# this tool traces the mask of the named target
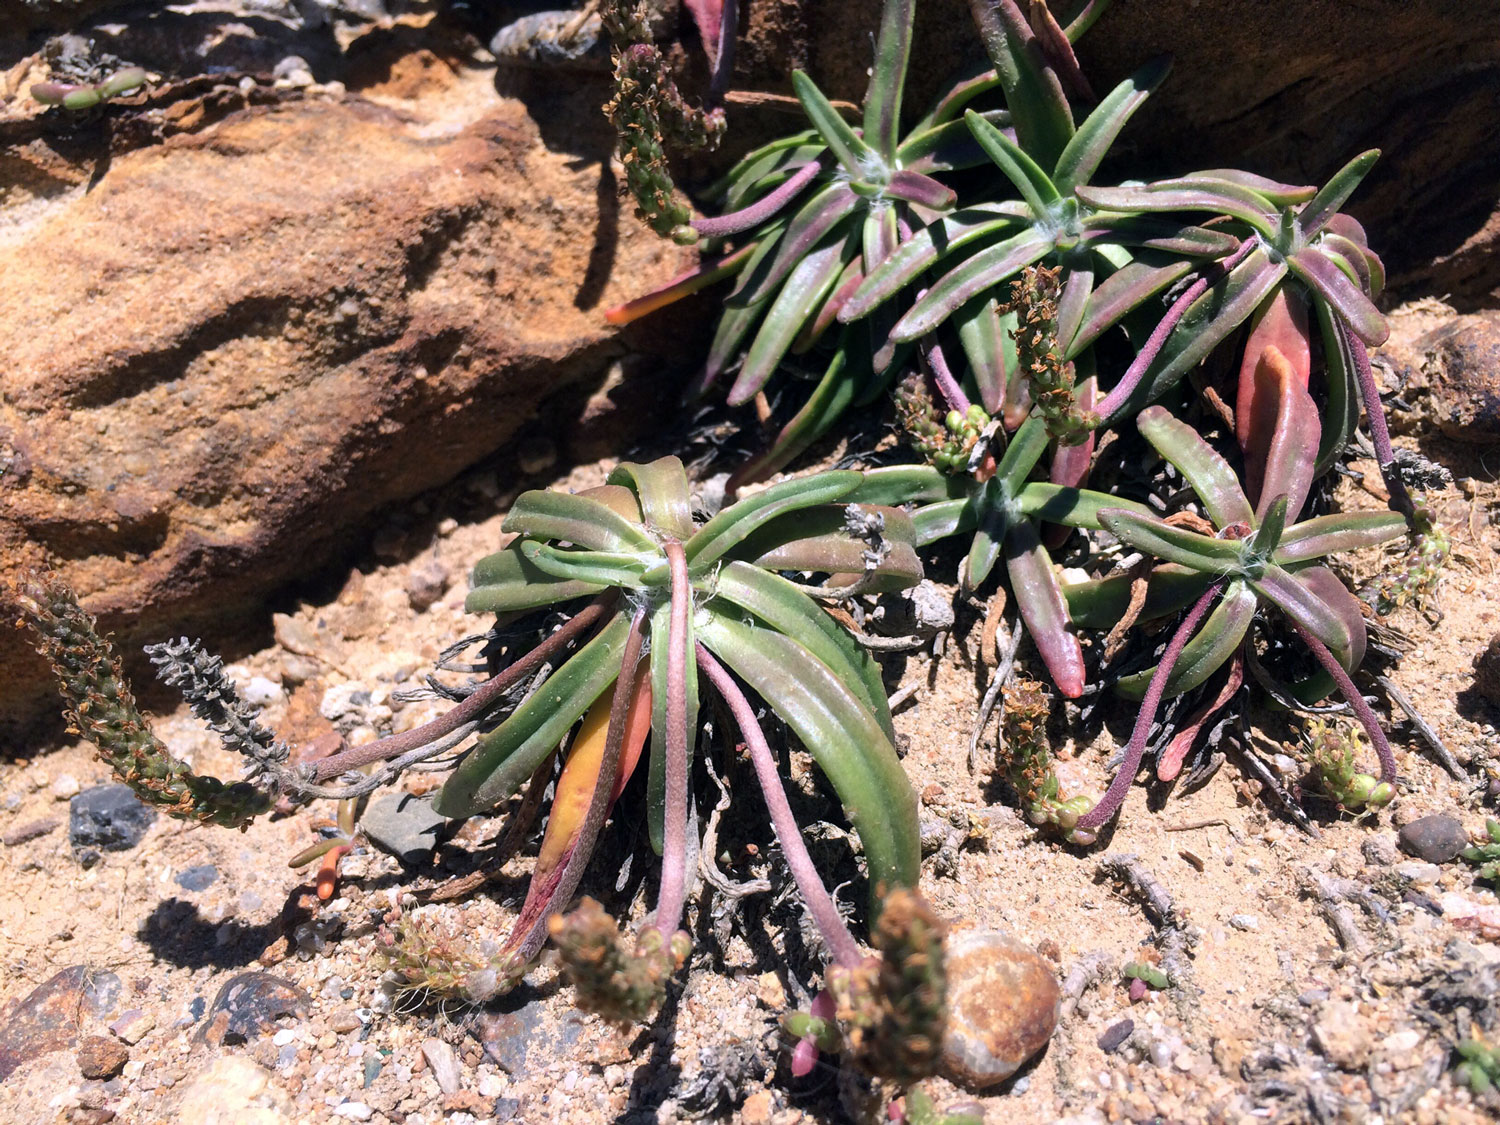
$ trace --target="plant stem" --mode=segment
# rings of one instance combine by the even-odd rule
[[[610,799],[618,771],[626,724],[633,693],[632,688],[644,641],[647,610],[643,607],[635,612],[623,649],[620,674],[613,693],[605,744],[587,812],[567,857],[554,874],[551,888],[543,887],[528,894],[528,902],[535,901],[544,906],[539,915],[507,942],[506,950],[515,966],[529,965],[547,941],[549,918],[568,905],[592,857],[599,833],[610,809]],[[518,925],[528,922],[523,916]]]
[[[1077,829],[1095,830],[1110,819],[1121,806],[1138,770],[1154,720],[1173,669],[1188,641],[1197,629],[1213,601],[1225,586],[1222,578],[1203,593],[1184,619],[1173,636],[1147,688],[1121,767],[1102,798],[1095,807],[1077,820]]]
[[[687,790],[688,786],[687,675],[689,620],[693,605],[685,554],[680,542],[670,541],[664,544],[671,575],[671,611],[669,619],[665,751],[665,804],[661,878],[655,925],[668,940],[677,931],[684,907],[686,891]]]
[[[1124,405],[1138,387],[1150,365],[1161,351],[1169,337],[1192,303],[1243,260],[1259,244],[1254,237],[1243,240],[1239,248],[1227,257],[1216,262],[1190,286],[1173,304],[1153,331],[1122,378],[1099,404],[1097,414],[1102,421],[1106,421]]]
[[[1391,440],[1379,388],[1375,381],[1366,345],[1341,316],[1335,315],[1334,324],[1354,359],[1360,393],[1364,403],[1372,440],[1383,479],[1390,494],[1389,507],[1412,520],[1415,515],[1415,507],[1405,484],[1394,470],[1395,453]]]
[[[1381,781],[1395,786],[1397,767],[1392,750],[1376,715],[1348,673],[1324,643],[1296,621],[1287,617],[1293,627],[1323,668],[1332,677],[1362,725],[1374,746],[1381,765]]]
[[[715,238],[739,233],[757,226],[775,214],[802,190],[824,168],[821,160],[815,160],[800,168],[783,183],[760,199],[744,208],[721,216],[694,220],[691,225],[701,238]]]
[[[464,700],[428,724],[322,759],[315,764],[312,781],[321,782],[358,767],[400,756],[446,735],[485,712],[504,693],[548,660],[559,650],[591,628],[611,609],[618,595],[611,591],[597,598],[535,648],[475,690]]]
[[[696,648],[698,664],[728,705],[749,751],[777,838],[805,905],[835,960],[847,968],[857,968],[864,959],[860,948],[845,924],[831,896],[823,884],[792,813],[772,753],[752,707],[731,676],[700,642]]]

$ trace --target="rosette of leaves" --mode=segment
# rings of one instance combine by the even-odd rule
[[[899,466],[869,471],[854,497],[861,502],[888,505],[916,504],[912,519],[918,545],[926,545],[957,534],[974,534],[960,577],[966,586],[981,588],[1003,557],[1010,586],[1021,616],[1059,691],[1071,699],[1083,694],[1086,674],[1081,646],[1073,630],[1063,587],[1043,539],[1042,523],[1099,530],[1099,511],[1109,508],[1146,512],[1145,508],[1102,492],[1029,479],[1051,441],[1043,418],[1033,414],[1011,438],[992,474],[982,481],[968,475],[950,476],[930,466]]]
[[[727,214],[691,223],[712,258],[667,286],[606,314],[621,324],[722,278],[738,275],[738,283],[728,298],[696,389],[702,393],[740,362],[727,398],[732,406],[748,402],[765,388],[789,354],[808,353],[833,329],[838,337],[816,389],[763,454],[737,474],[738,482],[772,474],[829,428],[855,400],[872,400],[887,384],[870,369],[871,332],[839,324],[835,319],[847,298],[912,230],[953,209],[957,196],[933,174],[976,165],[984,160],[959,117],[967,104],[999,82],[992,71],[959,81],[903,137],[899,126],[916,0],[886,0],[860,130],[851,126],[805,72],[793,71],[793,89],[812,127],[749,153],[727,176],[721,188]],[[741,244],[722,257],[715,253],[730,238]],[[986,118],[1005,121],[1004,111],[989,111]],[[877,346],[885,337],[884,327],[875,332]]]
[[[1215,530],[1210,534],[1137,510],[1106,508],[1096,513],[1097,521],[1127,546],[1163,561],[1151,574],[1142,617],[1158,616],[1191,603],[1191,609],[1175,631],[1158,666],[1118,682],[1119,692],[1144,699],[1122,769],[1103,800],[1079,824],[1086,829],[1100,826],[1118,808],[1140,762],[1161,699],[1195,688],[1241,651],[1257,613],[1270,610],[1289,623],[1355,711],[1381,758],[1381,783],[1394,786],[1395,763],[1378,721],[1349,676],[1364,658],[1366,630],[1360,604],[1322,560],[1332,554],[1378,545],[1404,533],[1407,521],[1398,513],[1337,513],[1298,520],[1313,481],[1320,426],[1317,408],[1308,392],[1283,370],[1274,383],[1258,389],[1263,401],[1274,404],[1277,421],[1264,456],[1258,503],[1253,505],[1227,461],[1192,428],[1159,407],[1150,407],[1137,419],[1140,432],[1193,488]],[[1129,611],[1131,577],[1123,575],[1067,587],[1066,600],[1077,623],[1110,628]],[[1327,694],[1322,685],[1304,693]]]
[[[605,608],[592,635],[462,761],[434,802],[443,815],[468,816],[486,811],[536,777],[579,719],[583,719],[559,781],[530,893],[498,964],[501,977],[517,977],[542,947],[549,917],[572,897],[605,819],[650,742],[645,818],[663,866],[651,956],[673,956],[685,897],[690,756],[699,724],[700,670],[727,704],[751,753],[777,835],[809,911],[837,957],[858,959],[858,951],[808,855],[777,778],[776,764],[740,683],[783,720],[819,765],[849,814],[868,864],[872,914],[880,910],[872,889],[914,885],[920,869],[916,798],[897,758],[885,695],[876,664],[808,594],[904,588],[921,578],[912,523],[901,511],[850,507],[846,502],[863,481],[859,472],[834,471],[780,483],[738,502],[701,524],[694,520],[684,466],[670,456],[649,464],[622,464],[603,486],[574,495],[538,490],[519,496],[503,526],[516,540],[476,565],[467,606],[473,612],[510,613],[592,597]],[[601,995],[599,965],[633,962],[599,952],[608,939],[596,921],[579,920],[554,926],[582,960],[571,971]],[[809,589],[780,572],[813,572],[852,579],[856,585]],[[618,1010],[639,1011],[638,996]]]
[[[1242,238],[1246,248],[1229,270],[1185,304],[1170,331],[1147,356],[1137,384],[1102,410],[1106,424],[1157,399],[1245,320],[1264,313],[1284,293],[1295,307],[1277,314],[1273,339],[1306,381],[1309,333],[1306,309],[1310,306],[1317,318],[1327,364],[1328,425],[1319,454],[1319,465],[1327,466],[1348,441],[1357,420],[1359,396],[1363,394],[1379,446],[1384,431],[1383,410],[1368,371],[1366,347],[1383,343],[1390,330],[1374,302],[1384,285],[1384,268],[1358,221],[1340,210],[1378,159],[1378,150],[1369,150],[1349,161],[1320,189],[1279,185],[1232,170],[1207,172],[1141,185],[1079,189],[1078,198],[1097,211],[1134,215],[1206,212],[1218,216],[1213,229]],[[1247,366],[1260,361],[1261,348],[1247,349]],[[1242,384],[1238,406],[1245,413],[1251,401]],[[1382,451],[1383,466],[1391,459]]]
[[[1015,379],[1016,357],[1007,342],[1016,320],[995,302],[994,290],[1028,266],[1045,261],[1063,271],[1058,334],[1066,359],[1078,357],[1102,334],[1156,294],[1197,269],[1236,250],[1240,242],[1232,234],[1205,229],[1173,217],[1096,208],[1083,202],[1082,193],[1125,124],[1168,73],[1168,60],[1152,61],[1112,91],[1077,125],[1057,70],[1013,0],[998,0],[979,18],[985,42],[1005,89],[1010,129],[971,111],[964,120],[976,143],[1001,172],[1019,198],[968,205],[919,229],[862,282],[840,309],[839,319],[848,322],[867,317],[886,303],[917,288],[918,296],[894,324],[889,337],[895,344],[916,341],[952,319],[987,410],[994,414],[1004,407],[1012,429],[1027,413]]]

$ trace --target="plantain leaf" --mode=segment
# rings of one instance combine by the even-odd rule
[[[1407,532],[1406,518],[1398,512],[1379,512],[1333,513],[1302,521],[1286,531],[1272,557],[1275,563],[1285,566],[1306,562],[1329,554],[1340,553],[1375,546],[1398,538]]]
[[[881,167],[883,163],[880,156],[856,134],[806,73],[799,69],[792,72],[792,82],[794,91],[808,118],[848,174],[858,177],[868,169]]]
[[[1117,508],[1101,510],[1097,516],[1106,529],[1129,546],[1163,560],[1194,568],[1208,574],[1238,573],[1240,567],[1240,548],[1236,542],[1218,539],[1169,524],[1157,517]]]
[[[864,135],[888,164],[895,160],[898,142],[901,106],[910,50],[915,0],[889,0],[883,5],[882,20],[876,43],[875,60],[864,106]]]
[[[465,611],[471,613],[506,613],[560,603],[582,596],[601,592],[606,586],[586,582],[562,580],[541,570],[522,555],[516,543],[503,550],[485,557],[475,565],[471,578],[472,588],[465,601]]]
[[[1257,390],[1257,397],[1267,393],[1267,400],[1275,405],[1275,426],[1265,458],[1256,518],[1264,520],[1269,507],[1279,497],[1286,497],[1289,511],[1294,517],[1301,512],[1311,485],[1320,436],[1320,426],[1316,406],[1308,392],[1288,369],[1284,369],[1271,387]]]
[[[638,497],[646,526],[659,534],[680,540],[687,540],[694,531],[688,479],[683,463],[677,457],[667,456],[645,464],[626,462],[619,464],[607,478],[609,483],[630,486]]]
[[[741,287],[746,293],[767,294],[775,290],[837,228],[861,206],[861,200],[846,183],[833,182],[814,193],[790,219],[785,232],[780,239],[775,257],[763,267],[748,265]],[[731,306],[743,299],[740,288],[726,302]]]
[[[1077,627],[1109,630],[1125,615],[1130,604],[1134,577],[1129,571],[1103,578],[1064,584],[1062,589],[1068,604],[1070,617]],[[1187,607],[1199,597],[1215,576],[1172,563],[1154,567],[1149,576],[1146,599],[1140,615],[1142,620],[1152,620]]]
[[[1162,56],[1146,64],[1109,93],[1078,127],[1058,158],[1052,178],[1059,192],[1068,195],[1076,186],[1087,184],[1132,115],[1165,78],[1171,67],[1171,57]]]
[[[559,744],[571,726],[617,678],[630,620],[627,615],[617,612],[593,638],[559,668],[500,725],[480,739],[440,790],[433,807],[443,816],[468,817],[485,811],[512,795]]]
[[[684,547],[690,570],[700,574],[764,525],[789,513],[842,499],[857,488],[862,480],[861,474],[851,470],[830,470],[810,476],[780,482],[723,510],[701,527],[698,532]]]
[[[1164,698],[1173,697],[1200,686],[1239,649],[1253,619],[1258,603],[1255,593],[1241,580],[1235,580],[1228,585],[1219,603],[1195,635],[1184,647],[1165,685]],[[1121,679],[1116,686],[1116,691],[1125,698],[1138,699],[1143,697],[1157,669],[1153,668]]]
[[[1141,186],[1101,187],[1077,187],[1074,193],[1080,201],[1097,210],[1136,213],[1187,211],[1211,212],[1237,218],[1267,239],[1275,238],[1279,225],[1279,216],[1256,191],[1231,183],[1183,180],[1167,180]]]
[[[807,571],[832,574],[862,573],[867,544],[846,532],[847,510],[845,503],[805,508],[768,523],[747,538],[733,552],[767,570]],[[866,511],[883,516],[885,541],[891,547],[874,572],[891,580],[876,584],[879,589],[899,589],[921,580],[922,566],[915,552],[916,535],[910,517],[900,509],[869,506]]]
[[[627,554],[608,552],[563,550],[540,542],[524,540],[519,544],[520,553],[538,569],[556,578],[596,585],[600,587],[617,586],[628,588],[638,588],[647,584],[646,577],[649,570],[662,570],[663,562],[659,551],[652,554]]]
[[[930,465],[899,465],[865,471],[857,487],[845,496],[845,502],[886,506],[899,506],[912,503],[923,504],[941,500],[961,499],[968,494],[970,483],[963,478],[945,475]]]
[[[878,911],[878,895],[895,888],[915,885],[921,870],[916,796],[880,723],[843,680],[792,638],[716,615],[700,626],[699,639],[757,693],[790,727],[831,783],[859,837],[867,861],[871,897]]]
[[[1181,259],[1166,260],[1159,255],[1148,255],[1129,263],[1111,274],[1093,289],[1080,325],[1065,350],[1065,357],[1071,359],[1095,342],[1105,331],[1122,321],[1129,313],[1193,270],[1193,262]]]
[[[1013,0],[972,0],[971,9],[985,50],[997,72],[1021,147],[1047,168],[1055,166],[1075,130],[1072,115],[1056,73],[1050,67],[1031,27]]]
[[[1298,227],[1304,240],[1308,240],[1325,226],[1344,205],[1379,158],[1380,150],[1372,149],[1359,154],[1339,170],[1297,214]]]
[[[1080,643],[1070,629],[1067,605],[1055,568],[1034,524],[1023,518],[1012,523],[1004,539],[1004,551],[1011,589],[1021,616],[1059,691],[1067,698],[1077,698],[1083,694],[1086,676]]]
[[[1273,564],[1259,577],[1249,580],[1250,585],[1262,599],[1273,604],[1324,643],[1347,670],[1352,670],[1356,639],[1351,622],[1340,607],[1331,606],[1325,599],[1326,589],[1321,584],[1322,578],[1310,577],[1315,571],[1322,571],[1342,588],[1342,583],[1323,567],[1312,567],[1294,574]],[[1363,634],[1362,618],[1359,628]]]
[[[503,530],[537,538],[570,542],[590,550],[634,552],[655,550],[655,545],[640,526],[600,499],[549,490],[533,490],[521,494],[513,504],[502,525]]]
[[[1100,529],[1104,526],[1099,520],[1099,511],[1108,508],[1123,509],[1149,515],[1149,510],[1144,505],[1107,494],[1075,487],[1069,487],[1043,482],[1032,482],[1025,485],[1015,496],[1016,508],[1029,518],[1076,528]]]
[[[1137,420],[1138,429],[1166,460],[1179,470],[1202,502],[1210,520],[1220,529],[1239,523],[1254,527],[1255,515],[1232,468],[1192,427],[1174,417],[1161,406],[1151,406],[1141,413]]]
[[[1292,254],[1285,260],[1292,271],[1335,309],[1357,335],[1371,347],[1380,346],[1389,336],[1389,327],[1383,315],[1348,275],[1326,255],[1317,249],[1309,248]]]
[[[1352,438],[1358,423],[1360,404],[1355,363],[1347,337],[1335,327],[1333,310],[1322,300],[1312,303],[1318,320],[1325,360],[1326,400],[1323,415],[1322,434],[1314,470],[1315,478],[1328,470],[1340,456]]]
[[[991,246],[978,250],[941,277],[897,323],[891,337],[899,342],[911,341],[934,330],[973,297],[997,286],[1024,268],[1045,256],[1053,247],[1053,237],[1035,229],[1029,229]]]
[[[979,145],[1009,179],[1038,221],[1048,215],[1052,206],[1060,200],[1062,194],[1046,173],[1025,151],[991,123],[971,110],[965,112],[965,120]]]
[[[999,411],[1010,374],[1017,365],[1015,343],[1003,333],[997,302],[993,296],[983,294],[972,299],[953,316],[959,340],[984,407],[991,415]]]
[[[854,692],[877,719],[888,737],[894,737],[888,703],[878,663],[820,606],[788,580],[751,564],[733,561],[720,570],[714,588],[714,597],[706,607],[720,613],[730,607],[715,608],[719,600],[752,614],[769,627],[793,639],[837,675]]]

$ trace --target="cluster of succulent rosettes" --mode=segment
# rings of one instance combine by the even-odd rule
[[[1034,826],[1051,825],[1061,830],[1070,842],[1083,845],[1094,843],[1097,833],[1076,828],[1078,819],[1094,807],[1094,798],[1082,794],[1064,799],[1053,765],[1050,743],[1046,733],[1046,723],[1051,708],[1050,699],[1039,682],[1023,679],[1004,688],[1006,704],[1002,721],[1002,744],[1007,777],[1017,794],[1029,820]]]
[[[81,110],[93,108],[112,98],[135,91],[147,81],[146,71],[138,67],[128,67],[117,72],[101,83],[90,85],[84,85],[56,82],[45,82],[33,84],[30,91],[33,98],[44,105],[60,107],[71,110]]]
[[[1099,414],[1080,405],[1074,363],[1065,358],[1058,336],[1059,328],[1058,300],[1061,290],[1061,269],[1053,267],[1034,266],[1026,268],[1012,284],[1011,308],[1017,315],[1017,327],[1011,332],[1017,348],[1018,368],[1027,383],[1030,399],[1045,422],[1048,433],[1062,446],[1082,445],[1100,424]]]
[[[548,931],[560,954],[566,976],[574,988],[578,1007],[621,1025],[647,1020],[665,996],[668,980],[684,965],[691,950],[691,939],[685,931],[677,930],[669,936],[654,926],[644,928],[633,940],[623,935],[613,918],[592,898],[584,897],[575,911],[551,917]]]
[[[1454,1069],[1454,1079],[1467,1086],[1475,1095],[1487,1095],[1492,1093],[1500,1083],[1500,1050],[1476,1034],[1462,1041],[1455,1048],[1461,1060]]]
[[[1459,854],[1468,862],[1480,866],[1475,877],[1492,884],[1500,893],[1500,821],[1487,817],[1486,824],[1487,841],[1467,847]]]
[[[1358,728],[1353,725],[1313,718],[1308,722],[1304,735],[1308,750],[1311,783],[1314,788],[1348,810],[1381,808],[1388,804],[1397,794],[1394,786],[1369,774],[1358,771],[1356,763],[1363,757],[1363,741]]]
[[[246,782],[226,783],[216,778],[195,774],[187,765],[173,757],[139,711],[112,645],[98,634],[94,618],[81,608],[73,591],[54,575],[35,575],[22,580],[14,595],[23,615],[18,624],[32,628],[39,652],[49,660],[57,677],[71,729],[94,744],[100,757],[141,799],[177,818],[241,828],[272,807],[273,799],[269,793]]]
[[[826,983],[835,1001],[837,1027],[843,1045],[862,1068],[873,1075],[905,1086],[937,1072],[947,1012],[943,941],[946,928],[919,893],[900,888],[888,896],[871,938],[879,955],[870,957],[857,967],[833,966],[826,971]],[[812,1034],[820,1031],[824,1042],[831,1040],[831,1026],[825,1020]]]
[[[1409,604],[1421,609],[1434,592],[1451,554],[1451,540],[1448,532],[1437,523],[1429,508],[1420,506],[1411,521],[1407,549],[1393,568],[1378,577],[1370,594],[1373,606],[1380,615],[1388,615]]]
[[[899,424],[914,449],[922,458],[948,476],[969,472],[975,451],[991,421],[989,414],[978,404],[971,404],[965,412],[950,408],[946,413],[931,393],[924,375],[914,374],[903,380],[896,393],[895,400]]]
[[[683,97],[672,78],[664,56],[651,40],[648,6],[643,2],[616,0],[601,9],[602,24],[616,47],[614,54],[616,94],[603,108],[619,136],[620,156],[629,189],[637,204],[637,214],[658,234],[691,244],[698,236],[688,224],[693,217],[692,207],[674,187],[663,142],[691,149],[716,147],[726,128],[722,108],[706,110],[692,106]]]

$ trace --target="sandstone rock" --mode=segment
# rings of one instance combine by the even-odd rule
[[[79,965],[60,971],[19,1000],[0,1023],[0,1082],[24,1064],[47,1053],[69,1049],[76,1041],[81,1021],[85,1016],[102,1017],[113,1011],[122,987],[118,976],[110,972],[101,972]]]
[[[1443,327],[1423,338],[1417,346],[1422,353],[1421,371],[1415,380],[1415,390],[1426,384],[1425,410],[1439,430],[1448,438],[1471,443],[1500,444],[1500,314],[1488,311],[1451,319]]]
[[[1051,966],[1026,945],[1007,933],[996,931],[961,931],[948,938],[946,957],[948,981],[949,1020],[943,1044],[944,1069],[954,1081],[977,1090],[993,1086],[1014,1074],[1026,1061],[1046,1045],[1057,1025],[1062,994]]]
[[[292,1104],[287,1094],[273,1083],[271,1073],[242,1055],[231,1054],[215,1060],[189,1080],[182,1092],[175,1120],[196,1122],[200,1125],[290,1125]]]
[[[681,266],[683,253],[620,213],[610,172],[599,167],[609,139],[596,107],[561,105],[572,152],[550,152],[526,110],[485,81],[454,74],[439,99],[444,116],[424,120],[408,90],[370,91],[400,104],[397,110],[362,100],[305,100],[238,111],[209,130],[115,156],[88,193],[76,192],[102,155],[79,142],[76,167],[52,153],[5,197],[25,204],[25,218],[0,213],[0,352],[8,356],[0,408],[0,581],[38,563],[57,567],[130,654],[141,641],[179,631],[224,632],[226,620],[260,614],[265,593],[317,567],[379,508],[439,484],[518,434],[542,398],[605,370],[623,347],[598,310],[667,278]],[[57,710],[41,662],[14,644],[0,653],[0,715],[12,722]]]
[[[81,1043],[77,1052],[77,1061],[84,1077],[92,1079],[108,1079],[119,1073],[129,1059],[129,1049],[121,1043],[104,1036],[90,1036]]]

